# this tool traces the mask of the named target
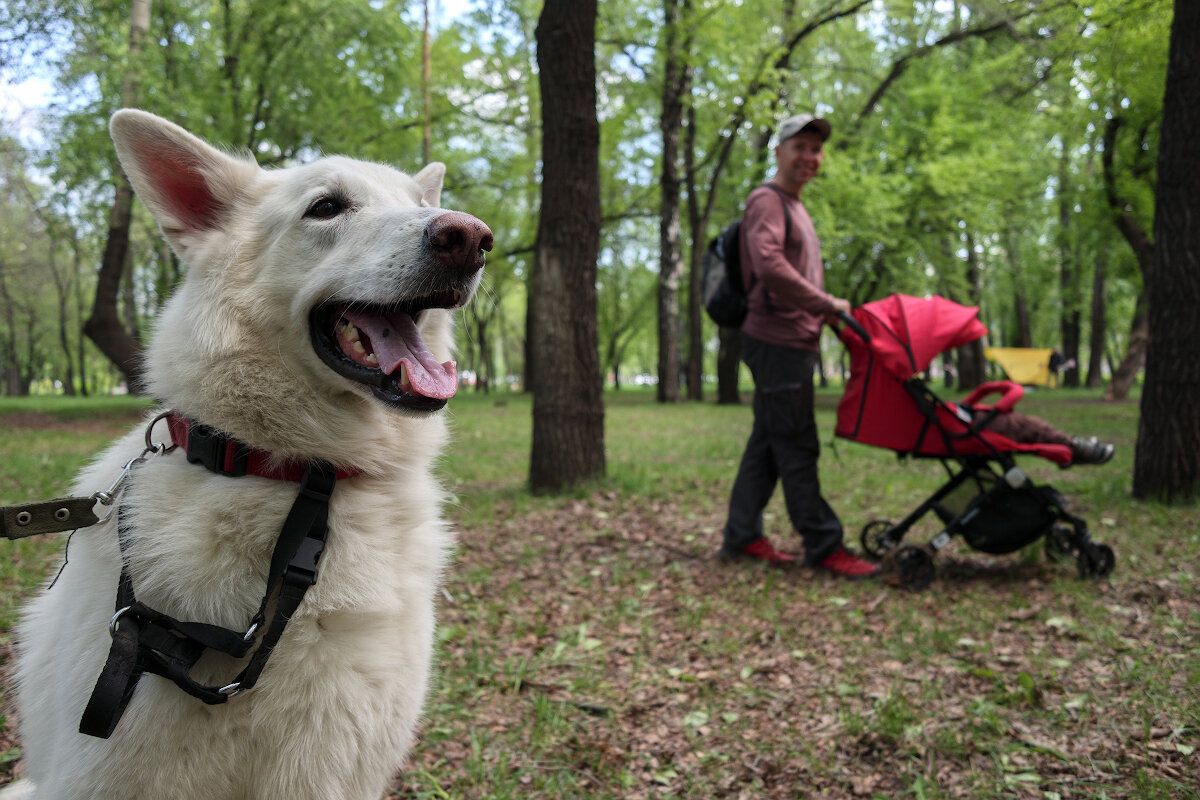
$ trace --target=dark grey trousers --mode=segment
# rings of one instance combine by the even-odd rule
[[[756,386],[753,400],[754,422],[731,493],[728,518],[724,531],[724,550],[737,553],[764,535],[762,515],[778,481],[782,483],[787,512],[805,547],[805,563],[817,564],[843,543],[843,527],[835,512],[821,495],[818,473],[819,441],[814,415],[813,371],[820,356],[815,352],[769,344],[742,333],[743,358],[752,372]]]

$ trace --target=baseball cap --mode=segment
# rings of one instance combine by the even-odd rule
[[[780,144],[806,129],[812,129],[820,135],[823,141],[828,139],[831,133],[831,126],[828,121],[810,114],[798,114],[785,119],[778,128],[776,144]]]

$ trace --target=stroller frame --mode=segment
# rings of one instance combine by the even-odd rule
[[[932,411],[935,407],[951,408],[918,379],[909,379],[904,386],[921,407],[930,409],[925,418],[953,451],[953,441],[969,437],[984,442],[992,452],[952,456],[924,456],[918,453],[899,454],[923,459],[936,458],[947,472],[948,480],[898,523],[875,519],[862,528],[860,538],[864,551],[873,558],[884,561],[901,585],[918,591],[930,585],[936,573],[934,555],[957,536],[963,538],[972,549],[994,554],[1012,553],[1044,537],[1047,556],[1056,561],[1075,558],[1080,577],[1103,577],[1111,572],[1116,559],[1108,545],[1093,543],[1085,520],[1066,511],[1070,501],[1050,485],[1036,485],[1016,462],[1012,453],[995,449],[979,432],[995,414],[995,409],[960,434],[947,430]],[[922,547],[901,544],[908,531],[930,512],[934,512],[944,527]],[[972,496],[963,504],[953,502],[967,492]]]

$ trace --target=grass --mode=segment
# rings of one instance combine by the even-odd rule
[[[1038,392],[1020,406],[1068,429],[1116,442],[1118,455],[1108,466],[1063,471],[1032,458],[1021,462],[1036,480],[1057,486],[1118,558],[1109,582],[1079,581],[1072,566],[1047,563],[1038,544],[1008,556],[986,556],[955,542],[940,554],[938,578],[929,590],[915,594],[877,582],[845,583],[808,569],[782,571],[715,560],[729,487],[752,419],[748,408],[705,404],[659,405],[645,392],[625,391],[607,396],[605,479],[561,497],[532,497],[527,491],[531,401],[524,396],[465,394],[450,404],[455,441],[440,467],[458,500],[448,511],[459,529],[458,550],[440,613],[438,682],[428,699],[424,735],[391,798],[794,798],[1200,798],[1200,614],[1195,563],[1200,544],[1200,509],[1137,503],[1128,496],[1137,423],[1137,403],[1104,403],[1088,392]],[[23,408],[0,400],[0,503],[63,493],[75,469],[140,411],[131,400],[107,406],[40,400]],[[899,461],[888,451],[829,440],[837,392],[819,392],[823,489],[846,523],[850,543],[870,519],[901,517],[938,487],[944,473],[936,463]],[[0,576],[9,606],[0,625],[11,626],[11,608],[53,565],[62,542],[49,537]],[[778,545],[796,548],[779,496],[768,509],[767,527]],[[919,544],[936,532],[928,525],[908,535]]]
[[[69,494],[71,479],[82,466],[142,414],[147,404],[144,399],[124,397],[78,398],[58,397],[0,398],[0,505],[49,499]],[[8,631],[14,622],[16,612],[23,599],[41,583],[51,563],[57,559],[63,544],[62,537],[41,536],[0,544],[5,555],[0,560],[0,630]]]

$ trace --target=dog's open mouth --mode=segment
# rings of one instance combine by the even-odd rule
[[[431,308],[453,308],[461,305],[464,299],[457,291],[449,290],[415,300],[393,305],[367,305],[356,303],[323,304],[310,313],[310,332],[315,351],[329,367],[342,376],[370,387],[377,398],[391,405],[419,411],[433,411],[442,408],[457,389],[457,373],[454,361],[439,362],[426,345],[417,327],[417,321],[425,310]]]

